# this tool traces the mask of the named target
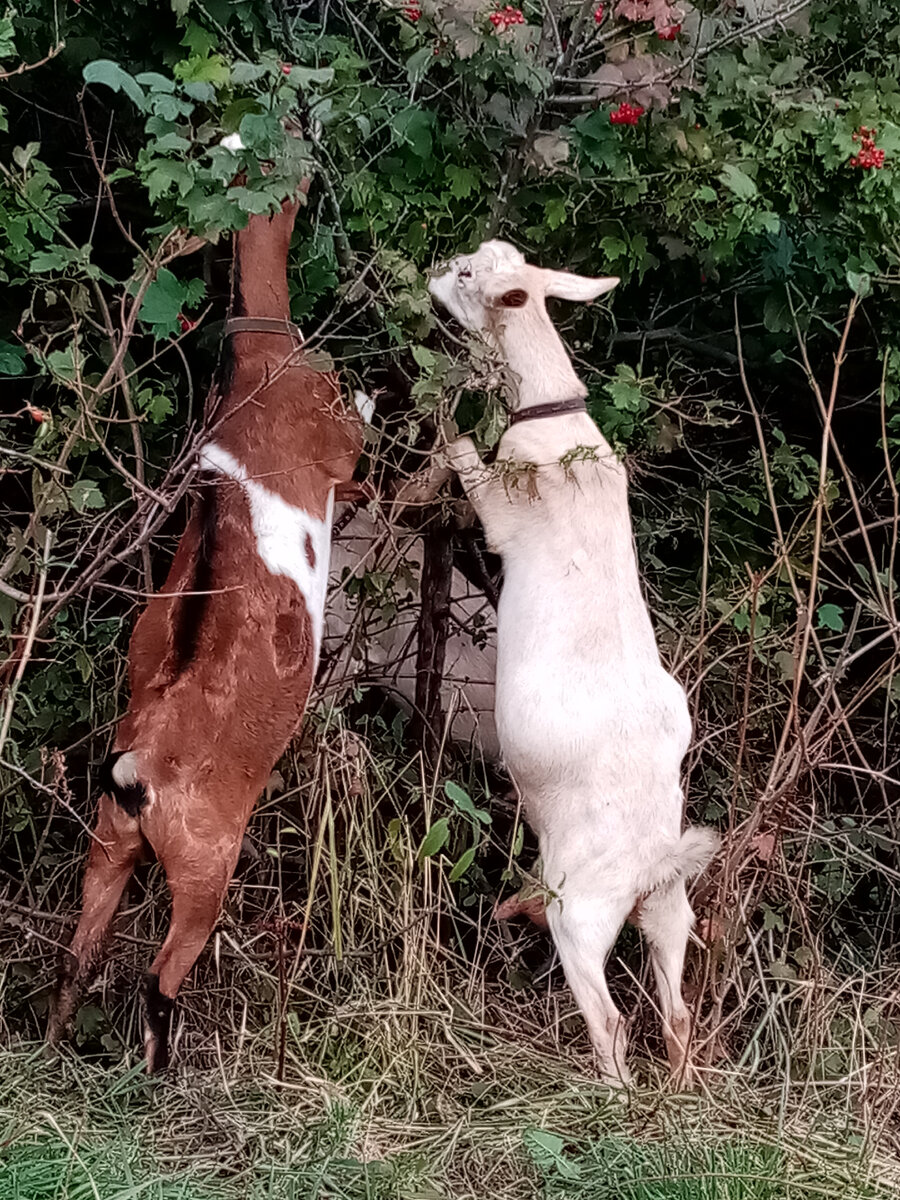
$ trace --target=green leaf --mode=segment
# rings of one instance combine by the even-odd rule
[[[180,195],[184,196],[190,191],[194,181],[194,175],[190,166],[180,161],[163,159],[153,159],[145,171],[144,179],[151,201],[155,201],[169,192],[172,186],[176,186]]]
[[[832,603],[828,603],[819,606],[817,610],[817,627],[824,628],[839,632],[843,631],[845,625],[843,615],[843,609],[839,606]]]
[[[391,123],[391,127],[397,139],[409,145],[418,157],[424,160],[431,156],[433,144],[431,129],[432,115],[414,106],[406,109],[396,115]]]
[[[83,682],[87,682],[91,677],[93,673],[93,660],[83,647],[79,646],[76,650],[75,655],[75,661]]]
[[[74,380],[77,372],[74,342],[63,350],[54,351],[47,355],[46,362],[53,374],[58,378],[67,382]]]
[[[239,130],[240,136],[245,147],[264,156],[271,156],[284,139],[283,129],[277,117],[268,112],[246,113],[240,121]]]
[[[447,780],[444,786],[445,793],[458,810],[475,820],[487,825],[491,824],[491,817],[489,813],[476,807],[469,795],[457,784],[451,780]]]
[[[608,235],[600,240],[599,247],[607,260],[613,260],[624,257],[627,253],[627,244],[620,238],[612,235]]]
[[[434,62],[435,56],[431,45],[427,44],[415,52],[406,62],[408,83],[415,84],[421,82]]]
[[[137,404],[140,410],[146,413],[150,421],[154,424],[159,424],[173,412],[173,405],[169,396],[161,392],[156,392],[151,388],[141,390],[137,397]]]
[[[242,118],[249,113],[261,113],[263,109],[259,101],[253,98],[248,97],[233,101],[225,110],[221,119],[221,127],[227,133],[238,132]]]
[[[772,85],[778,87],[793,83],[798,79],[806,64],[806,59],[798,56],[792,56],[775,66],[772,70],[769,78]]]
[[[848,270],[846,274],[847,283],[852,291],[862,299],[866,298],[871,293],[872,287],[872,283],[870,274],[866,272],[859,272]]]
[[[15,28],[13,20],[9,15],[5,15],[0,20],[0,59],[10,58],[15,52]]]
[[[256,82],[265,75],[267,71],[267,67],[257,64],[246,62],[238,62],[233,64],[231,72],[232,76],[232,83],[236,86],[241,86]]]
[[[140,111],[146,108],[146,97],[136,79],[114,62],[106,59],[99,59],[85,65],[82,74],[86,84],[103,84],[115,92],[124,91]]]
[[[425,371],[432,372],[437,360],[437,356],[425,346],[418,344],[413,344],[410,349],[412,356],[417,365]]]
[[[230,81],[230,68],[221,54],[214,53],[210,54],[193,54],[187,59],[175,64],[173,74],[185,84],[200,83],[207,83],[216,88],[225,87]]]
[[[577,1164],[568,1161],[564,1154],[565,1142],[561,1137],[539,1128],[532,1127],[523,1131],[522,1138],[524,1148],[537,1166],[545,1171],[550,1170],[555,1172],[565,1179],[574,1180],[580,1177],[580,1171]]]
[[[432,824],[422,841],[418,851],[418,858],[420,862],[427,858],[431,858],[441,850],[448,840],[449,834],[449,818],[440,818]]]
[[[170,132],[157,139],[154,144],[154,150],[158,153],[174,152],[179,153],[190,151],[191,147],[191,142],[187,139],[174,132]]]
[[[757,196],[757,186],[753,179],[740,168],[732,164],[726,164],[717,178],[737,196],[744,200],[749,200]]]
[[[764,324],[767,330],[773,333],[784,332],[790,332],[793,326],[789,304],[783,291],[768,293],[764,303],[763,318]]]
[[[477,846],[474,846],[466,850],[452,868],[448,877],[450,883],[455,882],[462,877],[466,873],[473,863],[477,852]]]
[[[136,82],[142,85],[151,91],[172,94],[175,89],[175,84],[171,79],[156,72],[149,71],[142,72],[135,76]]]
[[[554,231],[566,222],[567,214],[567,203],[564,197],[555,197],[547,200],[544,206],[544,219],[549,229]]]
[[[90,509],[101,509],[105,507],[105,500],[95,481],[87,479],[80,479],[68,489],[69,502],[78,513],[83,513]]]
[[[455,198],[464,199],[468,197],[478,190],[481,180],[480,174],[470,168],[458,166],[451,163],[446,166],[445,172],[450,188],[451,193]]]
[[[30,268],[33,272],[38,273],[63,270],[80,257],[80,252],[70,247],[60,246],[55,246],[47,250],[35,252],[32,256],[30,262]]]
[[[294,66],[290,71],[289,80],[304,90],[313,84],[326,86],[333,81],[334,73],[333,68],[308,68],[300,66]]]
[[[15,163],[24,171],[32,160],[39,152],[41,143],[36,141],[28,142],[25,147],[15,146],[12,152],[12,156]]]
[[[512,857],[517,857],[521,854],[524,844],[524,824],[520,821],[517,827],[512,848]]]
[[[168,268],[162,268],[146,291],[139,314],[141,320],[155,327],[161,334],[174,330],[177,324],[177,319],[183,308],[189,307],[189,291]]]
[[[8,376],[18,376],[24,372],[26,352],[23,348],[7,341],[0,341],[0,374]]]

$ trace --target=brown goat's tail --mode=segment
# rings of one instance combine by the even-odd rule
[[[138,777],[138,754],[134,751],[114,751],[105,761],[101,770],[101,787],[129,816],[138,817],[148,798],[145,785]]]

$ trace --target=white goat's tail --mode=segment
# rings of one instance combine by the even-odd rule
[[[708,827],[692,826],[685,831],[680,838],[668,847],[653,866],[648,868],[641,882],[640,892],[646,895],[677,880],[686,881],[701,873],[707,866],[718,849],[721,840],[717,832]]]

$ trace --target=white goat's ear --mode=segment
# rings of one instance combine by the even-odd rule
[[[544,270],[545,290],[546,296],[572,301],[588,302],[614,289],[620,281],[618,277],[590,278],[563,271]]]
[[[510,308],[523,308],[527,303],[529,298],[528,293],[524,288],[518,287],[512,287],[495,294],[492,301],[495,307]]]

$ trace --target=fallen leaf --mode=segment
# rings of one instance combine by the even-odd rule
[[[756,834],[751,840],[751,846],[762,863],[768,863],[773,856],[775,850],[776,840],[775,834],[770,832]]]

